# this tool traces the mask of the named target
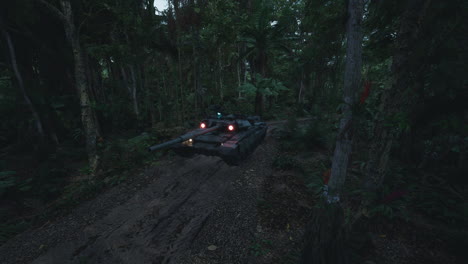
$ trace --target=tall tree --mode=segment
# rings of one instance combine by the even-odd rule
[[[304,249],[302,262],[305,264],[312,263],[347,263],[348,261],[344,245],[345,236],[344,223],[344,215],[340,203],[340,195],[346,178],[348,163],[351,152],[353,137],[353,109],[356,99],[355,95],[361,79],[362,51],[362,39],[361,26],[363,10],[363,0],[350,0],[348,3],[348,19],[346,29],[346,62],[344,75],[343,98],[342,115],[333,158],[332,171],[330,180],[328,186],[328,191],[324,192],[325,203],[322,208],[317,209],[309,226],[306,236],[307,241]]]
[[[74,61],[75,84],[78,94],[81,107],[81,120],[84,130],[90,170],[94,172],[98,169],[100,158],[97,149],[97,141],[99,137],[99,126],[94,109],[92,108],[92,104],[87,82],[86,75],[83,51],[80,43],[79,32],[76,27],[71,2],[68,0],[61,0],[60,3],[61,10],[44,0],[35,0],[47,9],[51,13],[62,22],[65,31],[66,37],[72,50]]]
[[[363,0],[351,1],[348,2],[348,20],[346,30],[347,43],[346,52],[346,59],[344,77],[342,115],[333,157],[331,177],[328,186],[328,199],[330,202],[335,201],[339,201],[339,196],[343,187],[346,178],[349,158],[351,154],[353,138],[353,110],[356,100],[356,93],[361,81],[362,55],[362,28]]]

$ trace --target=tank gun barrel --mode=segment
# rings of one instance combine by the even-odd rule
[[[216,130],[220,128],[222,126],[218,125],[217,125],[212,127],[203,129],[198,129],[180,136],[177,138],[163,143],[152,146],[148,148],[149,151],[153,151],[163,149],[171,146],[175,144],[183,142],[187,140],[192,139],[196,137]]]

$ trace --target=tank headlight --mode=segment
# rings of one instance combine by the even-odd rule
[[[229,125],[228,128],[229,131],[233,131],[234,130],[234,126],[233,125]]]
[[[206,124],[205,123],[201,123],[200,126],[200,128],[203,128],[201,129],[206,128]]]

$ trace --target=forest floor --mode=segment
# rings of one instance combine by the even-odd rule
[[[175,263],[179,264],[190,263],[298,263],[303,244],[302,239],[307,221],[314,205],[314,198],[301,177],[294,171],[281,171],[273,169],[272,164],[279,151],[274,131],[278,126],[272,125],[265,140],[241,166],[229,166],[218,158],[199,155],[189,158],[167,156],[155,164],[135,172],[133,176],[117,186],[107,190],[95,198],[82,204],[64,217],[48,222],[39,228],[28,230],[10,240],[0,247],[0,263]],[[414,252],[411,247],[411,243],[389,234],[385,235],[381,230],[375,230],[375,255],[370,254],[371,259],[388,258],[389,262],[371,261],[366,263],[418,263],[408,261],[426,253],[439,254],[437,250],[418,246]],[[446,263],[453,263],[452,258],[437,255],[436,260],[444,259]]]

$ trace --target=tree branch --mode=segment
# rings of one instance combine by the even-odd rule
[[[62,12],[57,8],[51,4],[44,0],[34,0],[39,3],[43,6],[46,7],[47,10],[57,18],[63,22],[67,21],[66,20],[66,18]]]

